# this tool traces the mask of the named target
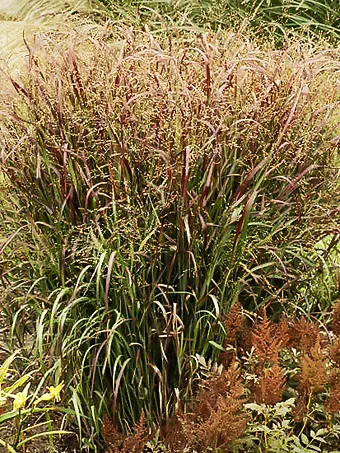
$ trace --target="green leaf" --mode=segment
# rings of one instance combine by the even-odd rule
[[[11,393],[16,389],[25,383],[29,378],[31,374],[32,373],[25,375],[20,378],[10,386],[3,389],[4,393]]]
[[[322,428],[318,430],[317,430],[316,434],[314,433],[315,436],[318,437],[323,435],[329,432],[328,431],[326,428]]]
[[[11,364],[17,355],[18,353],[18,351],[16,351],[9,357],[4,361],[3,365],[0,366],[0,384],[2,384],[5,378]]]
[[[13,411],[5,413],[0,416],[0,424],[4,423],[6,421],[10,420],[14,418],[18,415],[18,411]]]
[[[258,412],[256,413],[260,414],[264,413],[264,407],[265,406],[254,403],[248,403],[244,405],[244,408],[253,411]]]
[[[327,444],[327,441],[323,438],[317,436],[313,439],[316,441]]]
[[[39,433],[38,433],[27,438],[17,444],[17,447],[20,447],[29,442],[37,438],[45,436],[61,435],[68,434],[75,434],[71,431],[57,430],[53,430],[45,432]]]
[[[309,448],[313,450],[318,451],[320,452],[321,450],[321,448],[315,445],[311,445],[313,444],[309,445]]]
[[[210,339],[209,344],[212,346],[221,351],[225,351],[225,349],[220,345],[214,341],[212,339],[211,341]]]
[[[309,440],[307,436],[303,433],[302,432],[301,439],[301,440],[304,445],[308,445],[309,444]]]

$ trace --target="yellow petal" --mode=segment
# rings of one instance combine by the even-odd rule
[[[13,410],[15,410],[15,411],[24,407],[26,403],[26,396],[24,392],[19,392],[15,395],[13,403]]]
[[[49,401],[55,397],[50,393],[46,393],[44,394],[34,402],[34,406],[35,406],[41,402],[42,401]]]
[[[60,393],[64,385],[64,382],[59,383],[56,387],[52,386],[48,388],[49,391],[53,398],[58,402],[60,401]]]
[[[38,402],[45,401],[49,401],[53,399],[55,399],[57,403],[58,402],[60,401],[60,392],[62,389],[64,385],[64,382],[59,383],[56,387],[52,386],[47,388],[49,391],[49,393],[46,393],[44,394],[34,402],[34,406],[35,406],[40,403]]]

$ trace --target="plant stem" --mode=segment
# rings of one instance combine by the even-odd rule
[[[17,447],[17,446],[20,440],[21,428],[22,423],[21,422],[21,410],[19,407],[19,410],[16,422],[17,424],[17,432],[16,439],[14,444],[14,448],[16,451]]]
[[[312,399],[313,393],[314,392],[310,389],[309,393],[308,400],[306,408],[306,417],[305,417],[303,425],[299,433],[298,437],[300,437],[305,429],[308,421],[310,407]]]

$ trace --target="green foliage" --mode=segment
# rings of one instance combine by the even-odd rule
[[[236,453],[255,452],[331,452],[338,448],[340,433],[339,417],[340,367],[340,302],[334,308],[327,332],[316,324],[301,318],[290,319],[284,318],[278,323],[270,322],[266,316],[260,316],[250,325],[239,305],[235,305],[225,320],[226,331],[225,352],[219,357],[220,365],[209,366],[200,357],[197,374],[205,376],[200,382],[199,390],[185,415],[179,410],[174,418],[178,422],[170,424],[169,435],[164,439],[171,453],[187,451],[223,453],[232,451]],[[234,342],[234,348],[227,347]]]
[[[308,436],[302,431],[298,435],[294,434],[294,420],[292,413],[295,401],[293,397],[282,402],[279,402],[272,406],[263,404],[249,403],[245,404],[245,409],[251,411],[255,414],[251,422],[248,427],[246,435],[242,438],[234,443],[233,448],[233,452],[269,452],[310,453],[330,451],[328,438],[333,436],[338,440],[340,433],[340,425],[332,425],[331,430],[324,428],[320,428],[316,432],[311,429]],[[327,450],[323,449],[327,447]]]
[[[339,4],[336,0],[319,1],[315,0],[304,0],[300,1],[290,0],[212,0],[195,1],[181,0],[177,1],[169,0],[157,0],[147,1],[139,0],[131,1],[101,0],[114,16],[128,19],[128,11],[134,10],[134,17],[138,17],[141,22],[149,21],[161,23],[170,17],[170,23],[174,22],[180,26],[187,26],[191,24],[206,30],[211,29],[215,31],[221,28],[226,29],[246,23],[257,33],[259,26],[268,36],[274,34],[281,44],[290,30],[302,32],[307,31],[315,35],[328,37],[335,42],[339,38],[340,16]]]
[[[11,438],[8,435],[9,429],[5,430],[7,434],[6,438],[0,438],[0,445],[6,448],[6,452],[13,453],[21,451],[26,451],[26,444],[39,437],[49,436],[51,449],[53,445],[53,439],[55,435],[69,434],[69,432],[64,430],[57,430],[53,428],[50,416],[53,411],[55,412],[63,409],[51,405],[50,400],[60,401],[60,394],[63,384],[49,387],[49,391],[38,397],[39,390],[44,383],[44,379],[39,383],[36,392],[29,392],[33,372],[23,374],[18,377],[14,372],[14,380],[11,375],[13,372],[10,368],[18,353],[13,353],[4,362],[0,368],[0,425],[9,424],[12,420],[15,428],[15,431]],[[41,421],[41,416],[45,415],[46,421],[35,423],[33,428],[31,424],[38,413]],[[13,398],[13,405],[10,409],[9,402]],[[18,390],[25,384],[25,388],[21,391]],[[39,402],[44,402],[44,404],[38,407]]]
[[[312,49],[294,42],[284,51],[263,52],[236,34],[209,36],[161,29],[156,38],[151,32],[112,28],[112,34],[119,37],[112,46],[99,39],[75,37],[66,48],[63,34],[40,48],[29,47],[29,65],[23,78],[10,79],[17,96],[4,98],[2,167],[9,183],[7,203],[2,210],[5,237],[1,246],[5,312],[12,325],[12,332],[23,338],[23,325],[36,330],[35,352],[43,367],[48,357],[58,357],[63,380],[68,383],[70,399],[81,428],[80,437],[90,446],[98,442],[105,413],[122,429],[137,422],[143,410],[149,426],[170,418],[176,405],[186,406],[194,390],[195,354],[216,360],[226,331],[220,320],[237,299],[249,310],[268,306],[275,316],[301,302],[306,311],[319,310],[319,300],[309,298],[320,256],[312,253],[314,243],[326,233],[336,235],[336,220],[331,217],[337,199],[328,200],[327,192],[332,190],[336,173],[330,164],[335,146],[331,144],[338,105],[337,64],[330,54],[315,54]],[[12,211],[18,212],[13,223]]]

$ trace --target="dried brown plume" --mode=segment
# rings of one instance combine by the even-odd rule
[[[332,362],[337,366],[340,366],[340,338],[337,338],[334,342],[334,343],[330,345],[329,350],[330,360],[331,358]]]
[[[278,355],[284,341],[277,335],[276,328],[275,324],[270,321],[265,313],[264,313],[262,321],[256,324],[255,325],[252,330],[251,333],[252,344],[255,349],[256,354],[259,360],[260,368],[265,364],[270,366],[278,363]]]
[[[267,405],[274,405],[282,400],[282,395],[285,388],[286,382],[286,375],[285,370],[276,363],[270,368],[264,368],[258,382],[255,386],[255,399],[258,404],[263,403]]]
[[[305,352],[309,352],[319,339],[320,341],[320,329],[318,325],[308,321],[304,318],[300,318],[293,321],[290,326],[290,340],[289,345]]]
[[[225,367],[228,367],[235,357],[234,351],[227,351],[228,345],[230,345],[236,348],[238,347],[238,341],[243,331],[245,324],[245,317],[243,313],[241,304],[237,301],[233,306],[228,314],[224,320],[224,325],[226,329],[227,335],[224,344],[224,348],[227,350],[220,355],[220,359],[221,363],[223,363]]]
[[[217,387],[210,389],[215,395],[210,397],[210,404],[207,412],[201,413],[197,412],[194,414],[202,420],[198,425],[196,429],[196,435],[199,445],[199,451],[206,451],[207,448],[219,449],[221,451],[227,451],[229,444],[238,438],[244,433],[247,423],[247,417],[242,411],[244,400],[243,396],[244,390],[241,381],[238,367],[235,361],[226,373],[223,374],[224,384],[216,395]],[[201,396],[201,400],[196,408],[196,410],[203,410],[203,400]]]
[[[227,451],[228,445],[243,434],[246,428],[247,422],[247,418],[243,411],[244,397],[243,399],[244,391],[241,381],[240,374],[237,362],[233,362],[228,370],[223,372],[220,376],[216,376],[205,382],[194,403],[191,414],[177,414],[172,421],[167,431],[166,439],[166,443],[172,453],[181,453],[186,449],[194,449],[199,452],[203,452],[211,448],[218,448],[220,452]]]
[[[334,334],[338,336],[340,336],[340,299],[336,304],[333,310],[332,317],[331,328]]]
[[[106,453],[116,453],[120,452],[125,453],[142,453],[143,450],[149,438],[149,433],[146,427],[144,411],[142,413],[139,422],[134,425],[131,433],[126,436],[116,430],[113,421],[105,414],[102,430],[102,433],[107,445]]]
[[[329,412],[334,413],[339,413],[340,409],[340,369],[338,368],[336,369],[331,370],[329,378],[329,398],[326,404],[326,408]]]
[[[228,315],[226,316],[224,321],[224,325],[226,329],[227,335],[225,342],[225,344],[230,344],[236,346],[238,336],[240,335],[244,326],[245,319],[245,315],[243,314],[241,305],[238,300],[233,306],[230,311]]]
[[[328,380],[326,367],[326,363],[327,359],[322,349],[321,344],[320,337],[318,337],[316,342],[314,346],[310,349],[309,353],[304,353],[301,359],[301,372],[298,379],[299,379],[300,388],[303,394],[308,394],[311,392],[314,394],[322,392]]]
[[[192,450],[194,445],[195,439],[195,426],[193,421],[190,416],[179,411],[178,413],[173,416],[165,431],[164,442],[172,453],[182,453],[186,449]]]

